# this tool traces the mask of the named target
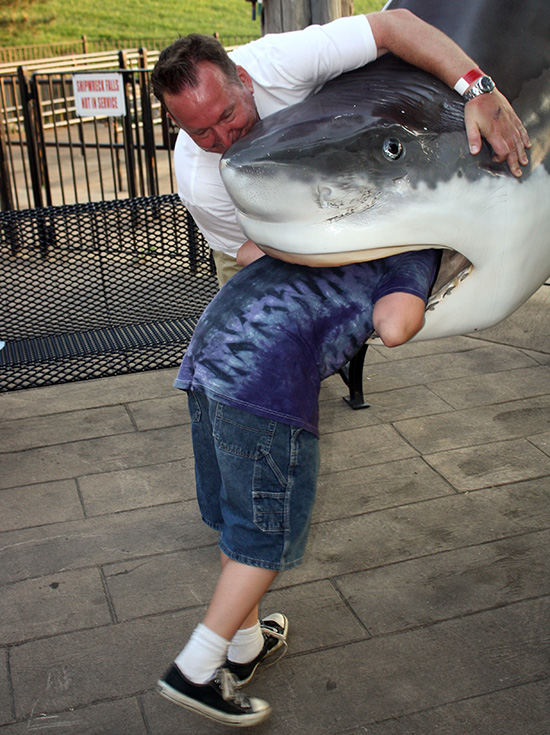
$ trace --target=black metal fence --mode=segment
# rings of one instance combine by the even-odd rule
[[[122,77],[126,111],[124,117],[98,116],[80,117],[76,114],[73,75],[76,69],[57,68],[30,73],[25,67],[19,67],[16,73],[0,75],[0,100],[3,113],[3,124],[0,130],[0,202],[3,210],[18,209],[170,193],[175,190],[171,158],[171,131],[158,103],[149,90],[149,60],[144,50],[137,53],[119,52],[116,56],[118,63],[116,68]],[[90,71],[98,66],[111,71],[114,65],[102,58],[91,60],[78,70]]]

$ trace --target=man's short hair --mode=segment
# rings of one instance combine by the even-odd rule
[[[193,89],[197,84],[198,79],[197,66],[200,62],[207,61],[216,65],[222,70],[230,82],[239,83],[240,81],[235,64],[230,58],[220,42],[212,36],[197,34],[190,34],[178,39],[160,53],[151,76],[151,86],[156,97],[162,101],[165,94],[176,94],[185,89]]]

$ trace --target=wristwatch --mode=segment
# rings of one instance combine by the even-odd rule
[[[495,84],[491,77],[483,75],[473,83],[463,95],[464,102],[467,102],[480,95],[490,93],[495,89]]]

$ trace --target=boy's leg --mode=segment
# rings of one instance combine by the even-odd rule
[[[190,400],[198,498],[204,521],[220,532],[220,546],[230,550],[247,564],[222,556],[222,569],[218,583],[205,617],[159,685],[161,693],[168,699],[226,724],[253,724],[265,719],[270,706],[260,700],[243,698],[235,689],[235,680],[226,669],[233,663],[226,660],[230,642],[240,627],[253,621],[257,625],[257,605],[278,572],[263,567],[285,568],[300,562],[307,535],[318,470],[318,442],[314,435],[297,428],[269,420],[210,400],[203,394],[190,393]],[[247,682],[262,658],[284,642],[286,635],[286,618],[279,616],[285,623],[279,627],[283,634],[274,635],[254,660],[244,664],[236,662],[239,685]],[[250,499],[254,493],[254,484],[261,481],[261,489],[250,508]],[[249,670],[253,667],[247,679],[241,675],[244,667]],[[278,621],[269,620],[275,629]]]
[[[204,625],[224,638],[229,642],[233,637],[239,628],[244,627],[254,611],[256,616],[252,624],[257,621],[257,605],[276,576],[276,571],[242,564],[226,557],[215,591],[203,621]]]
[[[159,682],[160,693],[172,701],[225,724],[255,724],[268,717],[270,706],[262,700],[245,697],[235,690],[235,684],[229,673],[223,666],[226,660],[230,641],[241,625],[257,607],[259,601],[278,572],[247,565],[226,558],[213,596],[203,622],[197,626],[187,644],[176,658],[175,663]]]
[[[251,609],[246,618],[242,622],[239,627],[241,629],[247,629],[253,625],[258,622],[258,603],[251,608]],[[231,560],[222,552],[220,552],[220,561],[222,570],[227,562]]]
[[[420,297],[404,292],[393,292],[378,299],[374,305],[372,319],[374,328],[386,347],[392,347],[400,345],[411,339],[424,325],[425,303]]]
[[[284,654],[285,650],[273,660],[272,655],[281,649],[287,647],[288,623],[286,616],[281,613],[272,613],[259,621],[258,606],[256,602],[241,623],[238,630],[231,638],[226,660],[224,666],[234,675],[237,688],[243,686],[250,681],[259,665],[269,657],[272,664],[277,662]],[[222,571],[228,563],[231,567],[234,563],[221,551]],[[209,616],[218,614],[211,604],[207,614],[208,621],[213,619]],[[249,567],[245,567],[244,571],[247,575]],[[270,572],[270,576],[275,576],[276,572]],[[206,617],[203,624],[208,625]],[[231,577],[229,584],[234,585]]]

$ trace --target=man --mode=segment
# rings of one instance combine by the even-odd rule
[[[340,20],[323,27],[261,39],[233,53],[234,64],[212,40],[195,36],[182,39],[161,54],[152,78],[154,90],[181,129],[175,153],[179,192],[217,256],[234,265],[249,265],[227,283],[202,316],[176,379],[176,386],[189,394],[199,503],[204,522],[220,532],[221,574],[204,618],[159,684],[161,694],[174,702],[228,725],[251,725],[262,721],[270,712],[268,703],[242,695],[237,689],[251,680],[257,666],[287,642],[288,622],[280,612],[258,621],[258,603],[278,572],[300,563],[308,532],[318,469],[317,404],[320,382],[347,361],[375,328],[388,346],[405,342],[422,327],[425,302],[439,264],[436,251],[424,251],[338,268],[310,268],[290,265],[266,256],[241,233],[218,171],[220,155],[265,115],[301,99],[333,76],[367,63],[388,50],[436,75],[452,86],[464,75],[475,84],[474,63],[448,38],[405,11],[390,11]],[[520,164],[527,163],[528,136],[506,99],[497,90],[479,95],[466,104],[466,127],[472,153],[479,152],[482,134],[492,144],[496,160],[507,160],[513,175],[521,175]]]

